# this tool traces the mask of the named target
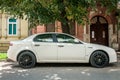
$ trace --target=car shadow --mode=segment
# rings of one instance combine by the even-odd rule
[[[57,67],[81,67],[82,68],[83,67],[94,68],[96,67],[92,67],[89,63],[36,63],[35,68],[41,68],[45,67],[43,68],[54,67],[52,68]],[[114,63],[110,64],[103,68],[114,67],[120,67],[120,64],[118,63]],[[12,64],[12,68],[22,68],[16,63],[14,64]]]
[[[87,63],[37,63],[35,66],[35,68],[42,68],[45,67],[43,68],[54,67],[91,67],[91,65]],[[22,68],[17,64],[12,64],[12,68]]]
[[[37,62],[36,67],[90,67],[91,65],[87,63],[38,63]]]

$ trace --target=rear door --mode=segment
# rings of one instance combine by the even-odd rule
[[[56,62],[57,60],[57,46],[55,42],[54,43],[54,38],[53,34],[39,34],[41,35],[37,35],[33,40],[33,45],[32,43],[33,48],[36,52],[39,57],[39,60],[43,62]]]

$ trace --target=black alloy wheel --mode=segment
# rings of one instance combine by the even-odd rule
[[[91,56],[90,61],[91,65],[98,68],[102,68],[106,66],[109,62],[109,59],[105,52],[101,51],[98,51],[94,52]]]
[[[30,68],[34,67],[36,63],[36,59],[34,55],[30,52],[26,52],[28,51],[21,53],[18,57],[18,61],[19,65],[23,68]]]

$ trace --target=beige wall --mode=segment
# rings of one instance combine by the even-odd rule
[[[8,33],[8,19],[11,17],[9,15],[0,13],[0,43],[5,42],[9,42],[10,41],[22,39],[28,36],[28,21],[27,20],[17,19],[17,34],[13,36],[10,36]]]

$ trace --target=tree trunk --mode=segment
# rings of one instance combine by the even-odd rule
[[[61,18],[62,31],[63,33],[67,33],[70,34],[70,32],[69,23],[68,25],[69,21],[67,18],[65,9],[64,0],[59,0],[60,2],[61,4],[62,2],[63,8],[61,10],[61,15],[60,13],[62,20]]]
[[[70,29],[68,23],[61,23],[62,25],[62,31],[63,33],[67,33],[70,34]]]

